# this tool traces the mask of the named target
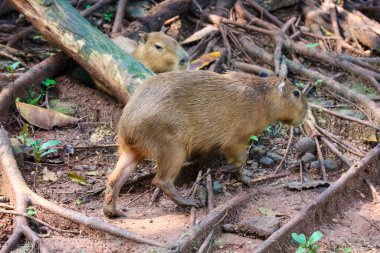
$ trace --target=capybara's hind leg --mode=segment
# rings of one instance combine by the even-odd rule
[[[176,188],[174,185],[175,180],[179,173],[184,162],[186,158],[186,154],[184,150],[180,147],[174,148],[170,148],[166,146],[165,153],[161,153],[157,161],[157,172],[155,177],[152,183],[156,185],[171,199],[178,205],[191,206],[200,206],[199,202],[194,198],[184,198]]]
[[[106,185],[105,195],[103,207],[103,212],[106,216],[110,217],[114,217],[125,216],[123,212],[118,210],[116,207],[116,203],[121,189],[128,177],[135,169],[140,161],[140,158],[131,150],[121,152],[120,156],[115,168],[108,177]]]

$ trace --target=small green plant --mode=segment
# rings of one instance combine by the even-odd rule
[[[107,12],[103,14],[104,16],[104,20],[107,22],[111,22],[112,20],[113,15],[114,14],[110,13]]]
[[[82,198],[78,198],[75,200],[75,204],[79,206],[79,204],[80,206],[83,202]]]
[[[255,135],[251,136],[250,135],[250,140],[258,142],[257,141],[259,140],[257,136]]]
[[[315,243],[320,240],[323,236],[323,234],[319,231],[315,231],[310,237],[308,241],[307,240],[305,235],[304,234],[300,234],[292,233],[292,237],[299,245],[298,249],[297,249],[296,253],[316,253],[319,246],[316,244]]]
[[[37,213],[37,211],[33,209],[35,208],[32,206],[28,206],[27,209],[27,214],[30,216],[35,216]]]
[[[56,84],[56,80],[48,78],[47,78],[43,81],[42,82],[42,86],[45,90],[49,88],[54,87]]]
[[[91,4],[86,4],[85,7],[85,9],[87,9],[91,7]]]
[[[5,66],[5,70],[8,72],[13,73],[21,63],[22,62],[17,61],[12,64],[11,64]]]
[[[58,151],[55,149],[51,149],[51,147],[55,146],[61,143],[59,140],[50,140],[46,142],[42,143],[41,139],[33,140],[35,139],[29,138],[28,125],[29,124],[24,124],[23,128],[20,133],[16,138],[20,140],[21,143],[25,146],[24,151],[33,157],[36,163],[40,163],[43,157],[47,155],[56,151]]]
[[[324,80],[319,79],[317,80],[313,83],[313,86],[317,87],[321,85],[323,81]]]

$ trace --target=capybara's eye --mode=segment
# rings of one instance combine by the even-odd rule
[[[159,50],[163,48],[158,44],[153,45],[155,46],[155,48]]]
[[[293,93],[296,98],[300,97],[300,92],[298,90],[294,90]]]

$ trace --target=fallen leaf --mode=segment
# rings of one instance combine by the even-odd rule
[[[285,215],[283,214],[282,214],[276,211],[274,211],[270,209],[259,207],[261,208],[258,208],[261,214],[262,213],[263,215],[276,217],[283,216]]]
[[[182,45],[197,41],[203,38],[213,32],[217,30],[218,30],[215,26],[209,25],[207,25],[207,26],[200,30],[196,32],[189,37],[180,43],[182,44]]]
[[[22,117],[30,123],[34,125],[47,130],[51,130],[55,126],[61,127],[74,125],[78,124],[79,119],[74,117],[68,116],[59,112],[24,103],[16,101],[16,106],[20,113]]]
[[[191,62],[189,68],[191,70],[197,69],[197,70],[201,69],[206,66],[215,61],[221,56],[221,52],[217,51],[218,52],[214,52],[208,53],[203,55],[197,59]]]
[[[72,181],[86,186],[89,185],[89,184],[86,179],[79,175],[73,172],[69,172],[68,175],[68,176]]]
[[[89,171],[85,173],[87,174],[85,175],[94,176],[98,175],[98,171]]]
[[[47,167],[45,167],[42,172],[42,177],[44,181],[49,181],[56,182],[58,179],[55,173],[51,171],[49,171]]]

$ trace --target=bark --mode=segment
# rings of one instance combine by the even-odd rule
[[[33,25],[50,43],[54,44],[80,64],[93,78],[100,81],[108,92],[117,98],[121,103],[125,104],[128,100],[129,95],[142,80],[154,75],[153,72],[148,69],[134,58],[124,52],[107,38],[106,36],[96,29],[86,20],[71,6],[69,1],[49,1],[45,4],[37,0],[27,0],[23,1],[13,0],[8,1],[15,9],[24,14]]]

